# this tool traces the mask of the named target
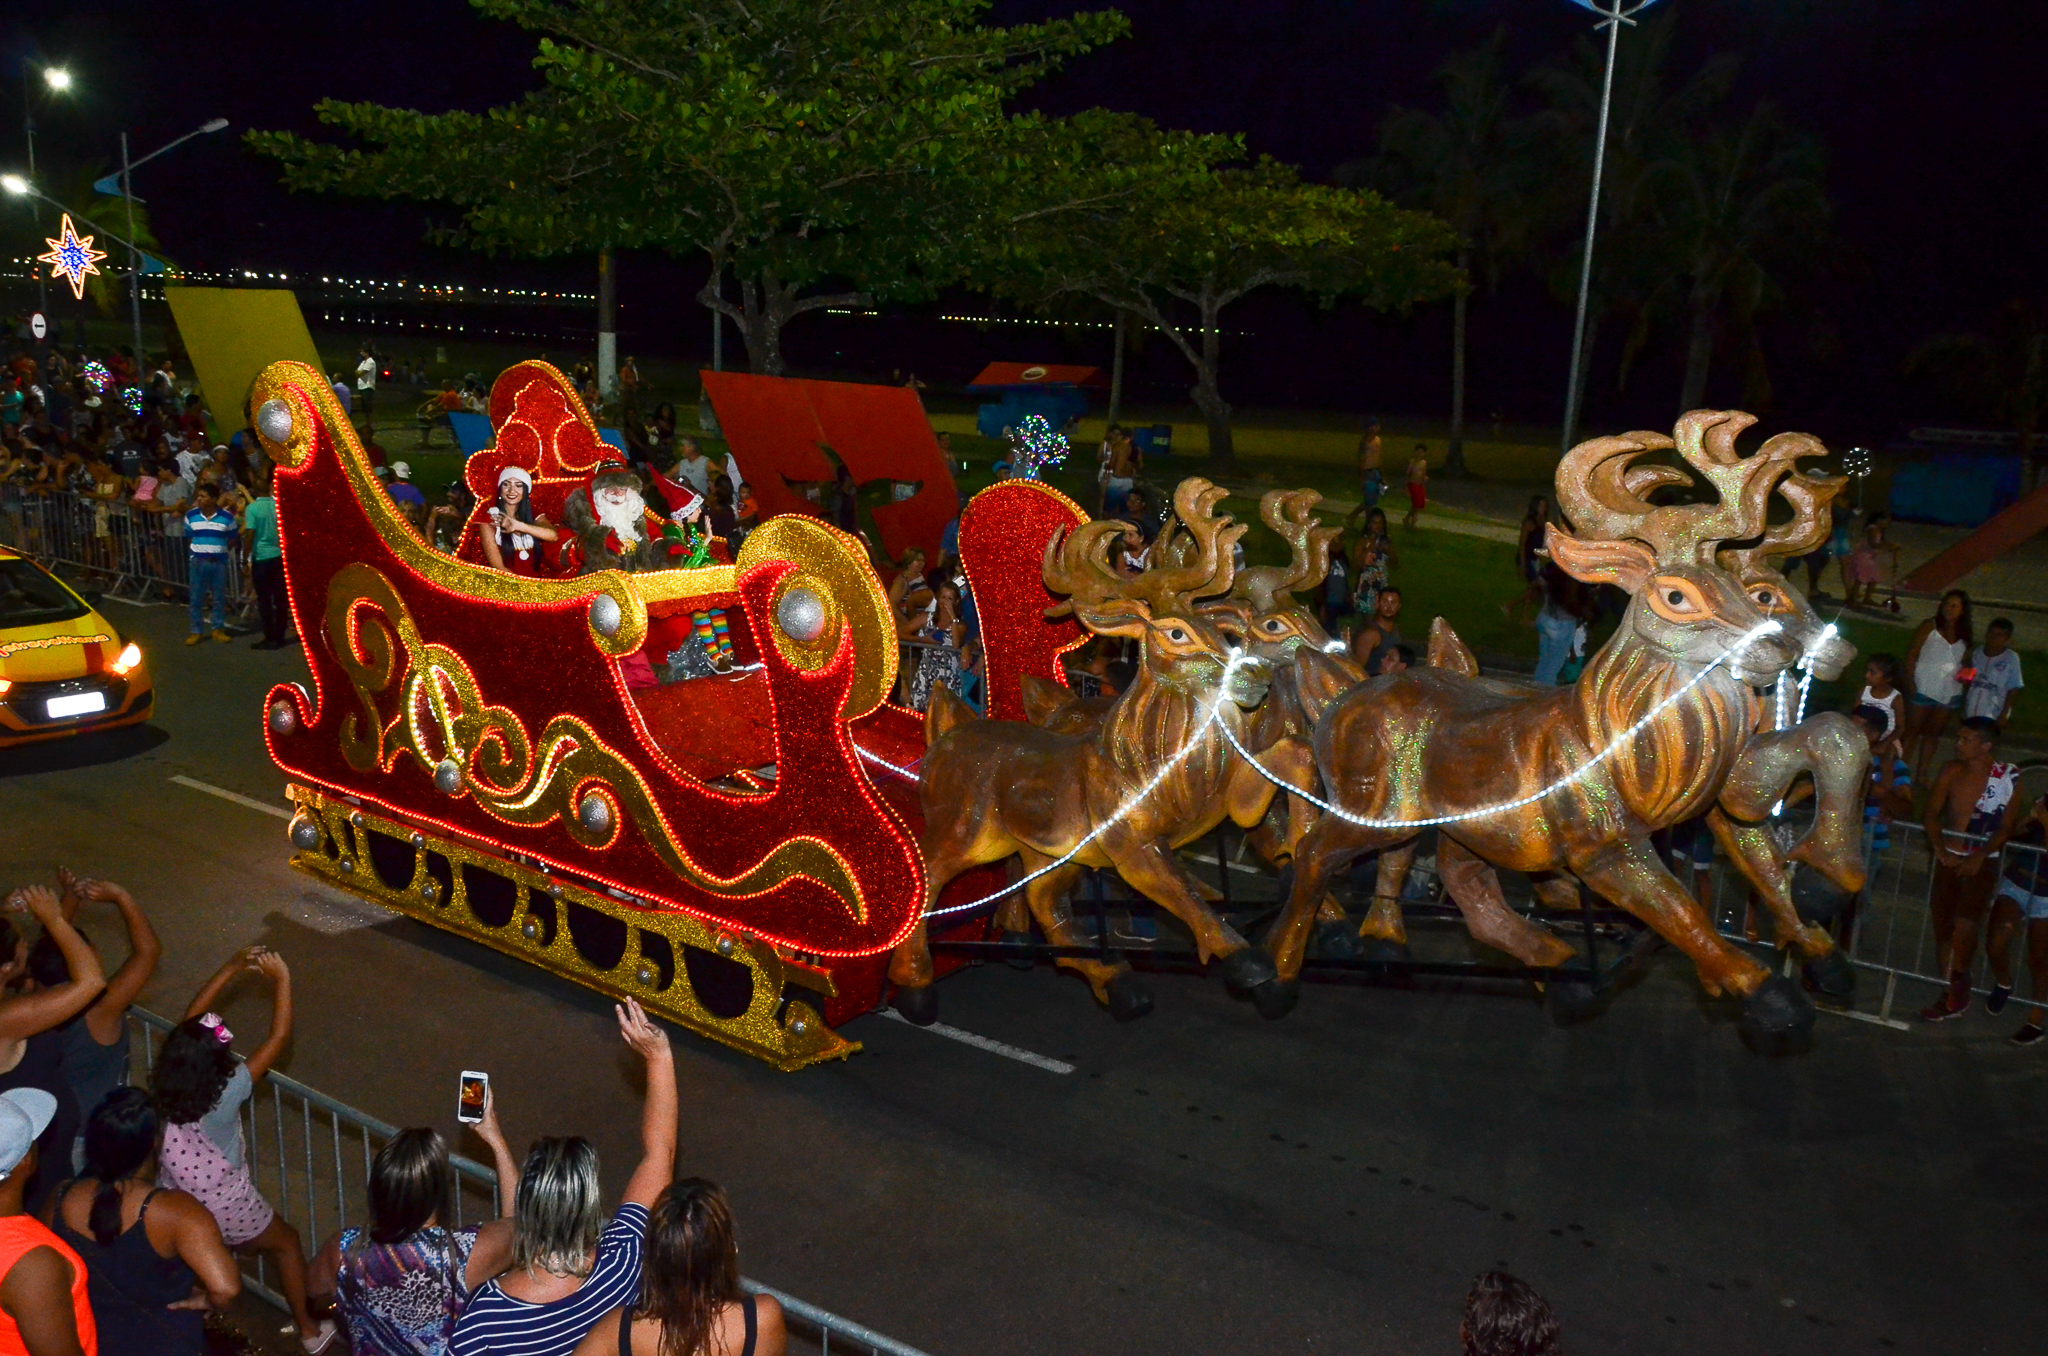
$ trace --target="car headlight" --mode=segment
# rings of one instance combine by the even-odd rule
[[[136,643],[130,642],[124,648],[110,667],[116,675],[126,677],[141,665],[143,657],[142,651]]]

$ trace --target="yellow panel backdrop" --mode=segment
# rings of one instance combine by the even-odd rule
[[[194,372],[217,435],[223,437],[248,425],[244,405],[255,379],[268,364],[280,360],[302,361],[319,371],[325,371],[293,292],[285,289],[212,288],[168,286],[165,295],[192,362]]]

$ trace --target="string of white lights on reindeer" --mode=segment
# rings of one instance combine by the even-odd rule
[[[1424,828],[1483,818],[1531,804],[1578,782],[1711,674],[1714,669],[1762,637],[1783,630],[1781,623],[1767,620],[1744,634],[1674,693],[1657,704],[1579,768],[1531,795],[1451,815],[1411,820],[1379,820],[1356,815],[1285,782],[1264,767],[1220,717],[1226,695],[1220,695],[1186,741],[1144,785],[1065,854],[999,890],[976,900],[930,911],[924,917],[931,918],[970,911],[996,901],[1075,859],[1089,844],[1135,809],[1193,749],[1209,723],[1216,723],[1234,750],[1276,787],[1302,797],[1321,810],[1361,827],[1389,829]],[[899,767],[855,745],[860,756],[911,781],[922,781],[918,774]],[[1243,651],[1233,651],[1223,674],[1223,684],[1246,657]]]
[[[1679,689],[1660,702],[1585,763],[1543,789],[1526,796],[1454,814],[1417,819],[1378,819],[1357,815],[1290,785],[1265,769],[1225,726],[1224,733],[1233,748],[1257,771],[1278,787],[1306,800],[1318,808],[1356,826],[1379,829],[1419,829],[1480,819],[1537,802],[1581,780],[1712,673],[1714,669],[1761,637],[1784,629],[1777,621],[1767,621],[1750,630]]]

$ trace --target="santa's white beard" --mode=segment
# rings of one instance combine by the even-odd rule
[[[623,498],[616,499],[610,494],[601,492],[594,497],[593,509],[598,521],[616,535],[622,546],[628,548],[636,546],[643,540],[642,527],[645,511],[645,502],[641,495],[628,491]]]

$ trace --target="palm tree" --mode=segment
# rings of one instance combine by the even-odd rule
[[[1681,150],[1728,93],[1741,60],[1735,53],[1716,54],[1675,85],[1670,75],[1677,11],[1671,8],[1640,22],[1619,46],[1610,102],[1610,119],[1597,248],[1589,306],[1586,351],[1590,354],[1603,321],[1619,318],[1628,326],[1616,386],[1625,386],[1632,364],[1652,336],[1659,313],[1651,301],[1669,267],[1669,256],[1650,208],[1649,167]],[[1541,126],[1551,135],[1549,180],[1559,188],[1569,187],[1581,202],[1595,147],[1604,50],[1581,37],[1568,64],[1539,67],[1527,79],[1548,104],[1553,117]],[[1550,277],[1553,292],[1569,299],[1576,288],[1579,256],[1577,243],[1558,259]],[[1583,384],[1589,375],[1590,361],[1578,376]]]
[[[1647,167],[1644,178],[1649,208],[1659,235],[1672,253],[1672,283],[1685,289],[1682,311],[1687,329],[1686,356],[1679,411],[1701,407],[1716,346],[1730,322],[1753,334],[1755,316],[1783,300],[1782,277],[1823,239],[1832,210],[1822,181],[1824,161],[1817,139],[1788,127],[1769,102],[1760,102],[1737,129],[1711,128]]]
[[[2018,451],[2025,474],[2032,480],[2039,472],[2033,456],[2044,408],[2048,406],[2048,310],[2022,298],[2006,303],[1983,331],[1936,334],[1918,344],[1904,365],[1907,378],[1926,384],[1963,417],[2014,428],[2019,434]]]
[[[1456,260],[1460,273],[1470,279],[1475,262],[1489,290],[1496,286],[1503,269],[1526,248],[1545,215],[1537,210],[1545,166],[1539,154],[1543,116],[1515,117],[1512,87],[1501,78],[1507,28],[1499,27],[1478,48],[1451,56],[1436,72],[1445,98],[1441,114],[1397,106],[1381,124],[1378,158],[1340,167],[1337,180],[1355,187],[1368,180],[1407,206],[1427,209],[1449,222],[1461,237]],[[1463,473],[1468,309],[1471,290],[1469,281],[1453,295],[1452,412],[1445,472]]]

